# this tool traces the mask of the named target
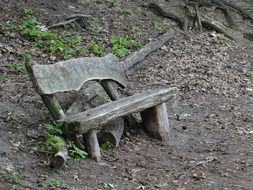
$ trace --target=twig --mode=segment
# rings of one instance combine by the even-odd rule
[[[60,22],[56,24],[54,24],[50,26],[48,26],[48,29],[59,27],[64,26],[65,28],[65,25],[70,24],[78,19],[79,18],[73,18],[75,19],[71,19],[66,21]]]
[[[86,18],[94,20],[94,18],[93,17],[89,15],[80,14],[76,14],[65,18],[64,21],[60,22],[56,24],[54,24],[48,27],[50,30],[50,28],[54,28],[64,26],[69,24],[73,24],[71,23],[74,22],[78,20],[84,21],[83,22],[83,23],[85,26],[84,19],[88,19]]]

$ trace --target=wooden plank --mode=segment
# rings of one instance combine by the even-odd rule
[[[126,80],[124,71],[122,66],[119,62],[118,58],[112,54],[108,54],[107,56],[101,57],[90,57],[73,59],[65,61],[58,62],[54,64],[50,65],[32,65],[32,71],[34,76],[33,80],[36,85],[37,90],[39,94],[52,94],[58,92],[62,92],[74,90],[79,90],[84,82],[95,80],[102,80],[109,79],[115,81],[122,86],[126,86]]]
[[[64,111],[63,110],[56,97],[52,94],[49,95],[41,94],[40,95],[44,103],[47,107],[51,114],[55,120],[64,119],[65,117]],[[37,65],[35,61],[30,61],[32,62],[26,62],[26,67],[28,74],[32,81],[33,85],[33,86],[38,93],[38,84],[36,80],[34,79],[36,78],[35,76],[32,68],[36,66]]]
[[[116,147],[119,145],[120,141],[124,131],[124,119],[125,118],[121,117],[108,123],[99,134],[100,134],[98,138],[99,138],[99,143],[104,143],[109,142]],[[113,81],[105,81],[107,80],[103,81],[102,80],[101,84],[110,98],[110,99],[114,101],[120,99],[120,96],[115,86]]]
[[[166,105],[163,101],[163,103],[159,104],[158,105],[145,110],[141,113],[142,119],[142,121],[144,125],[144,129],[148,135],[152,137],[163,141],[166,142],[169,140],[170,133],[170,129],[167,111]]]
[[[110,102],[97,107],[78,114],[66,117],[67,118],[63,120],[66,124],[67,130],[73,131],[73,132],[82,134],[86,132],[90,129],[95,128],[104,124],[113,119],[133,113],[142,111],[146,109],[154,106],[163,102],[170,100],[176,96],[177,88],[171,88],[167,89],[154,90],[140,94],[129,97],[123,98],[117,101]]]

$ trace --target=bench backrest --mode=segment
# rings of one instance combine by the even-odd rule
[[[85,82],[93,80],[100,82],[110,97],[110,98],[115,99],[116,95],[113,91],[111,84],[108,80],[114,81],[124,88],[126,85],[126,76],[123,67],[119,61],[117,57],[112,54],[109,54],[103,57],[91,57],[72,59],[67,61],[63,61],[50,65],[37,65],[36,62],[27,62],[26,67],[29,75],[32,81],[34,87],[37,92],[41,97],[45,105],[46,105],[54,119],[57,120],[65,118],[65,114],[61,106],[54,93],[61,92],[66,92],[74,90],[79,90]]]
[[[30,63],[26,65],[29,74],[32,80],[37,92],[41,95],[46,94],[53,94],[59,92],[64,92],[74,90],[79,90],[85,82],[93,80],[101,81],[104,80],[112,80],[116,82],[123,87],[127,86],[126,85],[126,77],[122,66],[117,57],[112,54],[109,54],[103,57],[90,57],[73,59],[65,61],[58,62],[54,64],[50,65],[39,65]]]

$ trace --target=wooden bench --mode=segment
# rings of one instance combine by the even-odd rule
[[[100,156],[100,151],[95,128],[103,127],[107,123],[117,118],[140,112],[144,126],[145,131],[152,137],[163,140],[168,140],[169,136],[170,130],[166,106],[165,102],[172,99],[176,96],[177,88],[158,89],[131,96],[123,98],[120,97],[115,87],[115,83],[120,87],[124,88],[127,84],[124,70],[117,57],[112,54],[109,54],[104,57],[80,58],[63,61],[50,65],[39,65],[34,62],[26,63],[26,67],[35,89],[42,99],[44,103],[56,121],[60,121],[64,123],[64,131],[65,137],[69,137],[74,134],[85,134],[86,140],[86,147],[90,156],[99,160]],[[104,89],[112,101],[94,108],[72,114],[67,110],[65,112],[54,94],[61,92],[76,91],[80,89],[84,83],[89,81],[97,81]],[[63,153],[59,153],[65,160]]]

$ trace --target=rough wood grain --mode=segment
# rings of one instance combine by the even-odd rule
[[[170,133],[170,129],[167,111],[166,105],[165,103],[161,103],[156,106],[153,107],[145,110],[141,113],[142,119],[142,121],[144,125],[144,129],[148,135],[152,137],[163,141],[166,142],[169,140]]]
[[[171,88],[165,89],[155,90],[136,95],[120,99],[120,100],[107,103],[100,106],[75,115],[69,116],[64,120],[66,129],[72,131],[76,133],[82,134],[86,132],[90,129],[95,128],[101,126],[109,121],[114,119],[118,117],[124,116],[132,113],[139,112],[156,105],[169,100],[176,96],[177,88]]]
[[[103,128],[98,134],[98,139],[100,144],[106,143],[109,142],[115,147],[117,147],[119,144],[123,134],[124,130],[124,119],[121,117],[107,123],[106,127]]]
[[[54,119],[54,120],[58,120],[63,119],[65,118],[65,114],[60,104],[57,99],[54,95],[50,94],[51,95],[41,95],[41,97],[44,103],[48,109]]]
[[[158,37],[155,41],[152,41],[145,45],[144,47],[137,51],[129,55],[125,60],[121,62],[124,67],[124,70],[127,70],[134,65],[139,62],[143,60],[146,56],[162,47],[165,43],[173,37],[175,36],[174,29],[173,31],[172,29]]]
[[[109,142],[115,146],[116,148],[119,144],[124,131],[124,119],[125,118],[121,117],[108,123],[99,134],[101,134],[97,137],[99,138],[99,143],[102,144],[108,142]],[[114,101],[120,99],[120,95],[117,90],[116,86],[113,81],[109,81],[105,80],[101,82],[101,84],[110,98],[110,99]]]
[[[96,160],[98,163],[101,159],[101,156],[100,149],[97,137],[96,130],[92,129],[90,130],[86,133],[84,135],[85,147],[86,145],[87,151],[88,153],[91,158]]]
[[[61,106],[56,98],[53,94],[48,95],[44,94],[39,94],[41,97],[44,103],[47,107],[51,114],[54,119],[57,120],[65,118],[65,115],[63,110]],[[33,67],[37,66],[36,62],[34,61],[30,61],[32,62],[26,62],[26,64],[25,64],[28,74],[32,81],[33,85],[33,86],[38,93],[38,91],[39,87],[40,88],[38,83],[37,82],[36,77],[33,71]]]
[[[50,65],[33,65],[32,68],[33,76],[34,74],[33,80],[35,80],[37,91],[40,94],[52,94],[58,92],[64,92],[74,90],[79,90],[84,82],[95,80],[101,80],[110,79],[115,81],[122,86],[126,86],[126,80],[124,72],[122,66],[119,62],[117,57],[112,54],[108,54],[107,56],[103,57],[90,57],[73,59],[66,61],[58,62],[54,64]]]
[[[114,101],[115,100],[120,99],[120,96],[115,87],[113,83],[113,81],[103,80],[105,81],[101,81],[101,84],[104,89],[110,98],[110,99]]]
[[[84,84],[83,89],[80,90],[80,94],[78,94],[78,95],[69,107],[68,107],[66,112],[64,113],[67,115],[71,115],[79,113],[91,108],[91,105],[89,105],[89,101],[96,97],[98,95],[95,93],[100,92],[101,92],[104,90],[102,86],[98,83],[94,81],[87,82],[89,83]]]

